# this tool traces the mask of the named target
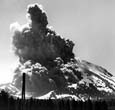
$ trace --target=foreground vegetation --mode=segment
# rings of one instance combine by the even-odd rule
[[[108,101],[100,100],[96,101],[88,100],[84,102],[82,101],[69,100],[61,99],[56,99],[58,100],[54,99],[44,100],[34,99],[32,98],[24,100],[17,98],[15,98],[11,96],[9,96],[9,94],[3,91],[1,91],[0,96],[0,110],[110,110],[114,109],[113,106],[115,105],[115,101],[113,100]],[[112,107],[109,107],[110,106]]]

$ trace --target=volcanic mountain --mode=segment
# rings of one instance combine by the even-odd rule
[[[27,10],[28,20],[27,24],[23,25],[22,26],[17,23],[13,23],[11,26],[11,29],[13,33],[12,41],[14,53],[19,57],[19,65],[17,65],[17,67],[14,72],[14,77],[12,83],[5,84],[0,86],[1,91],[3,89],[13,96],[19,97],[21,96],[22,84],[22,74],[26,72],[26,97],[33,97],[41,99],[46,99],[53,98],[51,99],[66,98],[78,100],[90,98],[109,98],[115,96],[115,82],[113,79],[113,75],[103,68],[102,67],[86,61],[76,58],[73,52],[74,43],[71,40],[63,38],[59,35],[53,30],[48,25],[47,17],[45,12],[42,8],[41,5],[35,4],[33,5],[29,5]]]

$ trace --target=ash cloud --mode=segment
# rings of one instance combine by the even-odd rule
[[[66,40],[55,33],[55,31],[51,30],[48,26],[48,22],[47,17],[45,11],[43,11],[40,5],[36,4],[32,5],[29,5],[27,10],[27,14],[30,20],[26,23],[28,24],[22,25],[22,26],[17,23],[15,23],[11,25],[11,29],[13,33],[12,41],[13,45],[13,49],[16,55],[19,56],[19,59],[21,63],[23,63],[29,60],[31,60],[34,62],[38,62],[42,64],[42,65],[46,65],[47,62],[52,61],[56,59],[56,57],[61,57],[64,61],[65,63],[71,59],[72,58],[74,58],[74,55],[72,51],[73,49],[74,43],[68,39]]]
[[[33,64],[30,60],[28,61],[23,64],[17,65],[19,66],[15,69],[14,74],[15,72],[14,78],[12,84],[13,82],[13,86],[14,84],[16,88],[17,87],[20,91],[22,87],[21,83],[22,77],[23,72],[24,73],[26,73],[26,92],[27,92],[33,95],[34,96],[40,96],[51,91],[52,90],[56,89],[56,86],[54,80],[49,77],[49,74],[47,68],[43,66],[39,63],[35,63]]]
[[[10,25],[12,26],[10,26],[12,33],[13,31],[12,41],[14,53],[19,57],[19,61],[20,63],[16,69],[15,68],[14,74],[15,74],[13,79],[12,84],[20,90],[21,90],[21,81],[22,73],[25,72],[26,74],[26,91],[29,92],[37,94],[37,96],[42,95],[52,90],[61,89],[66,85],[66,79],[63,74],[63,70],[60,69],[65,67],[63,65],[72,60],[70,59],[74,58],[73,48],[74,44],[74,43],[68,39],[64,39],[48,26],[48,22],[46,14],[43,10],[40,5],[36,4],[32,5],[29,5],[27,11],[28,20],[27,24],[23,25],[21,25],[17,22]]]

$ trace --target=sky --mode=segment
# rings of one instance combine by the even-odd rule
[[[17,64],[17,58],[12,51],[11,46],[11,39],[12,33],[11,33],[9,28],[11,23],[15,22],[19,22],[20,24],[24,24],[27,22],[26,17],[26,9],[27,5],[34,3],[42,4],[46,12],[48,17],[49,25],[53,26],[54,30],[58,33],[63,37],[71,39],[75,44],[74,50],[75,56],[93,63],[101,66],[105,68],[115,76],[115,60],[114,62],[115,56],[115,1],[113,0],[0,0],[0,83],[5,83],[11,81],[13,77],[13,70]]]

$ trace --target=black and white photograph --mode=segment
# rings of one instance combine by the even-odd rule
[[[0,0],[0,110],[115,110],[115,1],[113,0]]]

